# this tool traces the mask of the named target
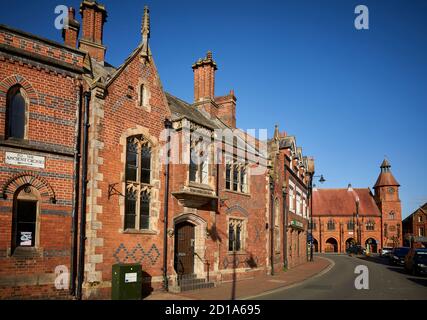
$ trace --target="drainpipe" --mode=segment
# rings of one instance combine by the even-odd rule
[[[169,192],[169,172],[170,164],[169,166],[170,154],[170,129],[172,129],[172,123],[169,119],[165,119],[164,124],[167,131],[166,157],[165,162],[166,166],[165,171],[165,181],[164,204],[164,237],[163,242],[164,240],[163,251],[163,272],[164,290],[168,292],[168,279],[167,275],[168,271],[167,272],[168,263],[167,259],[168,245],[168,216],[169,196],[168,198]]]
[[[91,96],[91,92],[85,92],[84,95],[85,101],[83,140],[82,165],[82,178],[81,201],[81,207],[80,228],[79,251],[79,258],[77,279],[78,281],[76,297],[80,300],[82,299],[82,288],[84,277],[85,250],[86,232],[86,206],[87,176],[88,137],[89,123],[89,107]]]
[[[270,191],[271,197],[270,201],[271,203],[271,207],[270,232],[270,255],[271,271],[271,275],[274,275],[274,193],[273,195],[274,187],[274,182],[272,178],[270,181]]]
[[[310,231],[311,235],[310,250],[310,260],[312,263],[313,259],[313,252],[314,248],[313,243],[314,239],[313,228],[313,178],[314,172],[310,175],[309,188],[310,208]],[[319,222],[319,240],[318,247],[319,247],[321,239],[320,238],[320,233],[321,233],[320,229],[321,227]]]
[[[82,93],[83,89],[81,84],[79,90],[79,104],[77,118],[77,128],[76,141],[74,155],[74,175],[73,198],[73,202],[72,225],[71,229],[72,239],[71,261],[70,282],[71,285],[70,290],[70,294],[74,296],[76,293],[76,278],[78,246],[78,234],[77,230],[78,222],[79,198],[79,186],[80,168],[80,164],[81,132],[81,124],[82,102]]]
[[[283,246],[284,264],[284,268],[288,268],[287,253],[287,236],[288,216],[287,205],[286,201],[287,189],[286,185],[284,184],[282,191],[283,195]],[[286,167],[285,169],[285,182],[286,180]]]

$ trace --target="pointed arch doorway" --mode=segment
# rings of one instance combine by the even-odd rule
[[[178,223],[175,228],[175,259],[174,264],[175,270],[177,274],[182,276],[192,274],[194,273],[194,264],[195,242],[195,225],[187,221],[183,221],[185,222]]]

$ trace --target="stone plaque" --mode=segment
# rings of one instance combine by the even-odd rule
[[[45,157],[31,155],[11,152],[6,152],[5,159],[5,163],[8,164],[32,167],[45,169]]]

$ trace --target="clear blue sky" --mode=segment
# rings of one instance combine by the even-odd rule
[[[168,91],[188,101],[193,100],[193,79],[191,64],[211,49],[219,68],[216,79],[216,95],[226,94],[234,88],[237,98],[237,123],[240,128],[272,128],[276,122],[291,135],[296,135],[298,145],[302,146],[304,154],[315,156],[317,172],[323,174],[328,181],[322,186],[330,188],[344,187],[351,182],[354,187],[372,187],[379,173],[379,165],[386,154],[392,165],[392,171],[401,185],[401,197],[404,217],[427,200],[427,129],[427,1],[390,0],[362,1],[345,0],[281,1],[228,1],[124,0],[118,1],[104,0],[109,16],[105,28],[104,41],[108,48],[106,60],[118,67],[139,42],[141,18],[144,4],[149,4],[151,12],[151,46],[164,88]],[[12,1],[1,0],[0,22],[21,29],[61,42],[61,33],[54,28],[54,8],[58,3],[78,7],[80,0]],[[370,29],[359,31],[354,28],[354,8],[359,4],[367,5],[370,13]]]

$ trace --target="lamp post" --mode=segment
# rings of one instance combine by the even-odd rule
[[[313,179],[315,178],[319,178],[319,182],[322,183],[326,181],[323,175],[317,176],[315,176],[313,171],[313,174],[310,175],[309,188],[310,208],[310,237],[311,235],[310,244],[310,261],[313,262],[313,199],[312,195],[313,189]]]

